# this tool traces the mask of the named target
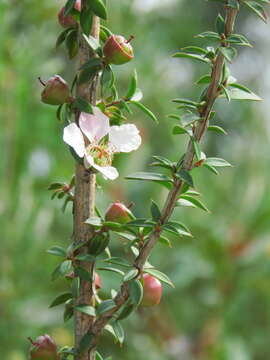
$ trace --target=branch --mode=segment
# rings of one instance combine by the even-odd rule
[[[140,275],[147,260],[151,252],[158,240],[162,231],[161,226],[166,223],[172,214],[179,194],[183,186],[184,182],[179,179],[175,179],[174,182],[173,187],[169,193],[158,224],[151,234],[148,240],[141,249],[139,254],[133,266],[139,270],[138,277]],[[220,51],[213,63],[211,78],[211,82],[209,85],[204,106],[200,110],[200,120],[194,130],[194,139],[199,142],[201,141],[207,129],[210,115],[215,101],[219,95],[219,87],[225,58]],[[91,346],[96,347],[100,335],[104,327],[113,316],[125,303],[129,297],[128,290],[128,282],[124,282],[114,300],[116,305],[114,308],[108,311],[95,321],[89,329],[93,336]],[[222,46],[227,46],[226,39],[233,31],[235,21],[237,14],[237,10],[226,6],[226,15],[224,41],[222,42]],[[190,139],[183,161],[182,169],[189,171],[192,167],[195,153],[192,141]]]

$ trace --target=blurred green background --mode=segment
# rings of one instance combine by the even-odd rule
[[[210,156],[222,157],[234,164],[233,168],[222,170],[219,177],[203,169],[193,171],[197,190],[203,193],[203,200],[212,211],[210,215],[193,208],[177,208],[174,216],[187,224],[193,230],[194,238],[173,239],[172,250],[159,243],[151,258],[152,263],[170,276],[176,285],[174,290],[165,285],[162,305],[149,309],[141,309],[124,322],[127,335],[123,348],[114,344],[112,338],[106,334],[102,342],[103,355],[113,354],[113,359],[138,360],[263,360],[270,358],[270,240],[269,235],[270,201],[269,102],[270,88],[269,39],[270,27],[243,10],[238,18],[237,31],[246,35],[254,45],[254,49],[240,49],[238,57],[232,68],[233,75],[264,98],[264,103],[218,102],[216,106],[218,112],[214,123],[225,127],[229,135],[223,136],[212,133],[206,136],[203,149]],[[0,266],[0,351],[2,360],[27,360],[27,336],[35,337],[45,332],[54,336],[59,345],[72,344],[72,321],[63,325],[61,308],[48,309],[48,305],[56,295],[67,289],[61,281],[50,282],[50,274],[59,259],[46,254],[46,249],[55,244],[65,245],[69,243],[72,229],[71,207],[63,215],[60,200],[51,201],[47,187],[51,181],[69,181],[73,173],[74,162],[62,141],[62,126],[55,118],[55,108],[39,103],[41,87],[36,77],[47,78],[54,74],[59,74],[71,81],[75,64],[66,59],[63,48],[56,51],[54,45],[56,36],[61,30],[56,20],[56,15],[63,2],[59,0],[0,0],[0,141],[2,152],[0,167],[0,231],[1,237]],[[142,131],[144,144],[140,150],[130,155],[121,155],[116,159],[121,175],[117,181],[104,183],[105,187],[98,191],[97,202],[104,211],[112,200],[135,201],[134,212],[141,217],[147,215],[151,198],[161,205],[167,192],[159,186],[148,183],[127,181],[123,178],[132,172],[148,169],[152,154],[167,156],[174,161],[184,151],[186,144],[185,136],[172,137],[171,130],[174,122],[165,116],[175,110],[170,98],[192,96],[195,100],[202,89],[194,84],[197,78],[207,72],[206,66],[179,59],[173,59],[169,56],[184,46],[203,43],[193,35],[211,29],[220,6],[203,0],[118,0],[108,1],[110,17],[107,25],[116,33],[135,36],[136,61],[117,69],[120,87],[125,91],[133,68],[137,68],[140,84],[145,96],[144,101],[158,116],[161,125],[157,126],[139,112],[134,112],[132,119]],[[119,277],[101,273],[105,292],[119,283]],[[114,241],[112,251],[116,255],[122,250],[122,243]]]

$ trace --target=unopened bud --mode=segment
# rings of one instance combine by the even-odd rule
[[[103,50],[105,58],[106,59],[104,59],[106,63],[111,64],[120,65],[128,62],[133,59],[134,55],[132,45],[131,47],[130,41],[134,38],[132,37],[131,36],[130,40],[126,40],[123,36],[119,35],[111,35],[107,40],[105,43]]]
[[[110,205],[106,211],[105,216],[105,220],[108,221],[115,222],[119,223],[124,224],[131,221],[134,218],[131,212],[123,203],[119,202],[115,202]]]
[[[40,336],[34,341],[32,341],[29,337],[30,343],[31,341],[32,346],[30,350],[30,359],[33,360],[60,360],[60,356],[57,352],[57,346],[55,342],[49,335],[45,334],[45,335]]]
[[[69,87],[67,83],[64,79],[57,75],[55,75],[52,77],[45,83],[42,82],[45,87],[44,88],[41,95],[41,99],[44,103],[52,105],[60,105],[71,101],[72,98],[71,95]]]
[[[142,282],[143,286],[143,298],[141,304],[142,305],[147,307],[152,306],[159,304],[161,299],[162,293],[162,286],[159,280],[152,276],[146,273],[143,276]]]
[[[71,14],[64,16],[64,12],[65,8],[63,6],[58,13],[58,19],[59,23],[62,27],[67,28],[73,26],[74,26],[78,23],[77,22],[73,15]],[[76,0],[74,7],[74,9],[75,9],[80,12],[81,10],[81,0]]]

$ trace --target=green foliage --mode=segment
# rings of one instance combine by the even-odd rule
[[[201,349],[203,359],[267,358],[269,351],[265,333],[269,332],[268,317],[269,289],[269,256],[268,251],[269,193],[267,183],[267,157],[268,149],[264,118],[260,115],[257,105],[231,104],[232,110],[224,106],[221,93],[215,130],[225,127],[231,137],[211,135],[204,150],[211,156],[223,156],[235,165],[233,171],[224,170],[219,180],[201,169],[191,171],[198,190],[203,192],[207,204],[214,213],[206,217],[202,211],[176,209],[175,220],[187,222],[193,231],[194,239],[174,237],[178,232],[174,223],[166,234],[173,245],[173,251],[160,243],[150,262],[161,265],[161,270],[169,274],[177,289],[172,291],[167,287],[157,318],[161,325],[153,332],[151,318],[155,312],[132,315],[122,325],[128,330],[127,345],[121,351],[114,347],[110,338],[104,337],[102,354],[114,353],[114,358],[122,357],[128,360],[145,359],[146,352],[150,360],[172,360],[175,356],[163,350],[169,346],[167,335],[181,343],[182,335],[196,347],[209,329],[219,332],[219,336],[210,335],[210,346]],[[48,273],[58,264],[59,256],[45,256],[45,250],[63,256],[71,233],[70,219],[71,206],[64,215],[59,212],[60,201],[49,201],[45,190],[52,178],[68,181],[73,167],[60,140],[61,130],[50,109],[40,107],[38,96],[39,89],[33,80],[39,75],[49,76],[52,71],[64,71],[65,63],[61,56],[63,49],[58,50],[59,57],[52,60],[51,49],[56,30],[55,19],[59,4],[52,1],[40,1],[38,6],[31,0],[15,4],[4,1],[0,4],[1,30],[3,37],[0,65],[3,121],[1,142],[4,153],[1,182],[2,215],[1,224],[2,242],[0,287],[4,310],[0,330],[0,341],[3,360],[27,359],[25,339],[31,333],[54,332],[60,345],[70,342],[72,320],[66,331],[60,324],[60,307],[51,315],[44,310],[56,294],[66,292],[66,286],[59,281],[48,283]],[[162,154],[173,163],[176,159],[175,147],[184,152],[185,138],[168,136],[173,123],[164,116],[171,110],[166,101],[178,92],[179,96],[195,98],[199,94],[188,85],[200,76],[195,65],[175,65],[164,64],[161,55],[190,43],[199,44],[190,35],[209,26],[209,16],[215,17],[217,4],[186,1],[167,6],[170,14],[158,7],[141,18],[139,28],[137,10],[122,0],[118,10],[110,3],[112,27],[115,31],[136,33],[137,68],[140,75],[140,85],[147,95],[144,102],[159,115],[161,125],[155,128],[140,112],[132,114],[149,140],[148,147],[137,154],[132,155],[128,163],[120,156],[115,159],[123,175],[140,171],[145,165],[145,156],[150,164],[150,153]],[[166,189],[159,186],[159,180],[140,182],[130,190],[130,183],[122,178],[98,199],[100,209],[105,210],[109,198],[123,196],[117,191],[129,192],[129,200],[136,203],[136,214],[140,219],[149,216],[149,208],[142,199],[154,199],[158,203],[162,203]],[[112,271],[102,271],[105,285],[101,295],[109,299],[108,288],[119,286],[120,276]],[[113,254],[123,259],[123,240],[129,244],[134,241],[121,237],[114,231],[112,244]],[[133,68],[128,65],[126,74],[121,74],[118,83],[122,94],[128,94]],[[248,40],[235,34],[228,39],[232,45],[249,45]],[[122,102],[115,113],[117,121],[129,113]],[[266,50],[253,43],[259,58],[267,64]],[[170,187],[171,181],[167,174],[174,167],[165,161],[163,169],[166,173],[165,183]],[[256,78],[238,77],[246,84],[257,89]],[[108,258],[106,262],[116,262],[127,271],[129,263],[122,264],[114,258]],[[69,261],[63,266],[60,277],[70,270]],[[148,33],[147,46],[139,47],[140,41]],[[188,104],[195,112],[200,103],[196,101]],[[214,169],[209,157],[202,166]],[[248,92],[241,89],[247,94],[230,94],[230,98],[248,96]],[[36,155],[41,171],[34,171]],[[184,82],[179,86],[172,80],[176,77]],[[115,332],[122,339],[122,332],[118,328]],[[217,36],[208,34],[210,39],[219,40]],[[143,353],[140,345],[143,338],[145,346]],[[193,14],[202,14],[199,21]],[[181,121],[186,125],[180,108]],[[170,329],[161,327],[169,322]],[[125,314],[134,306],[129,304]],[[179,351],[176,358],[185,356]],[[240,133],[242,139],[234,141]],[[259,73],[257,82],[263,80]],[[49,170],[45,171],[49,158]],[[133,235],[125,231],[123,236]],[[230,1],[230,7],[237,3]],[[62,245],[56,249],[55,243]],[[231,84],[229,88],[238,89]],[[120,99],[116,96],[112,101]]]

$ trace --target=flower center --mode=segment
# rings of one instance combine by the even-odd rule
[[[112,162],[112,158],[111,153],[107,150],[105,146],[101,144],[99,145],[92,145],[90,144],[87,149],[87,153],[93,157],[95,163],[100,166],[110,166]]]

